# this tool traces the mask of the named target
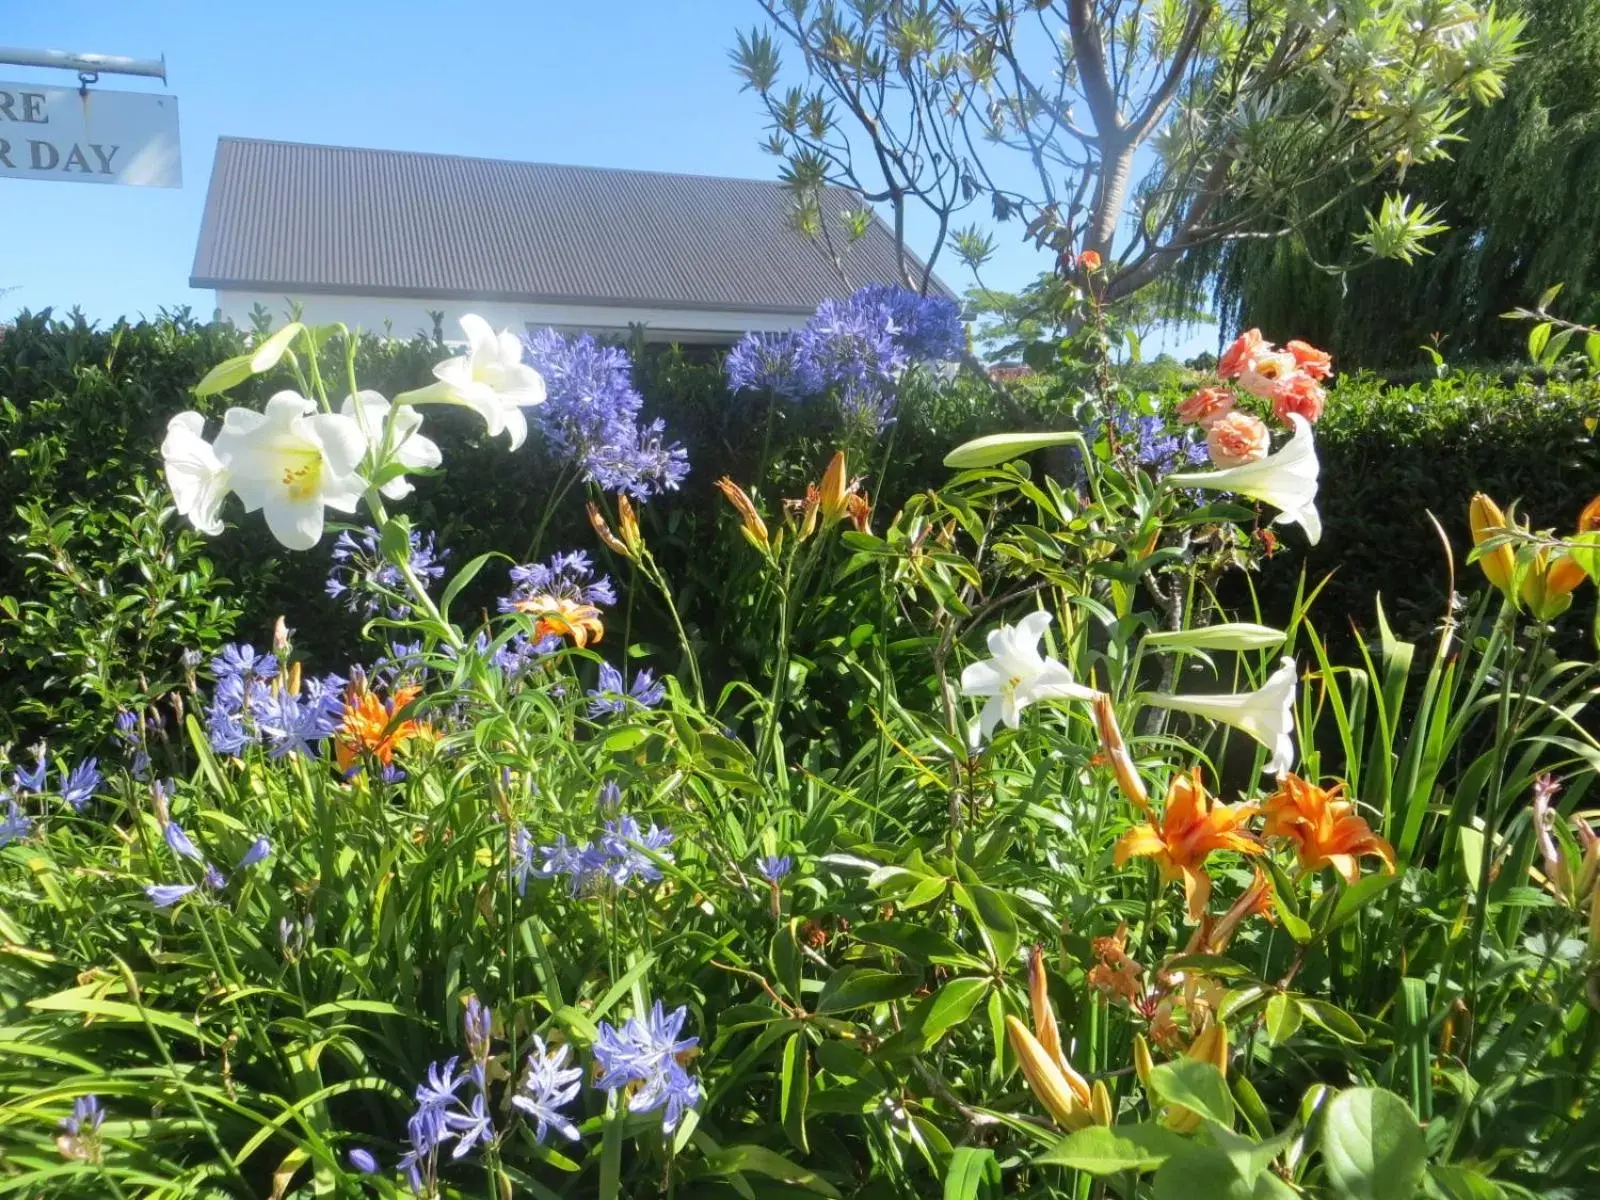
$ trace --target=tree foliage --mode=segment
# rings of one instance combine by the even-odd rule
[[[1509,77],[1505,101],[1467,116],[1451,159],[1416,167],[1404,180],[1416,198],[1435,208],[1450,231],[1429,243],[1433,252],[1409,268],[1390,263],[1374,265],[1346,283],[1321,265],[1338,261],[1368,207],[1395,183],[1387,178],[1335,203],[1293,238],[1271,243],[1237,243],[1217,257],[1216,296],[1226,323],[1301,331],[1320,345],[1337,345],[1346,364],[1382,368],[1419,362],[1419,345],[1438,340],[1448,360],[1493,362],[1518,355],[1527,329],[1500,319],[1506,311],[1529,304],[1548,287],[1562,282],[1564,312],[1593,322],[1600,288],[1600,0],[1524,0],[1528,45]]]
[[[1458,0],[1341,0],[1316,10],[1297,5],[1131,0],[1039,2],[928,0],[759,0],[769,24],[741,35],[732,57],[745,86],[760,96],[769,120],[768,150],[781,158],[800,207],[814,209],[827,184],[843,185],[888,208],[903,246],[908,211],[923,210],[936,230],[923,270],[902,259],[907,284],[923,287],[947,241],[974,266],[989,249],[977,227],[952,232],[957,215],[987,209],[997,223],[1017,219],[1029,239],[1070,263],[1069,250],[1092,249],[1108,267],[1106,301],[1115,301],[1162,277],[1190,250],[1241,238],[1283,235],[1327,198],[1364,183],[1387,168],[1434,161],[1468,105],[1497,99],[1522,23]],[[1415,208],[1372,232],[1370,251],[1414,248],[1428,214]],[[786,84],[780,42],[798,51],[805,79]]]

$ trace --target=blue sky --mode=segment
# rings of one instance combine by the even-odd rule
[[[175,190],[0,179],[0,269],[0,312],[77,305],[99,322],[186,304],[209,316],[211,295],[187,287],[215,142],[220,134],[566,163],[773,178],[778,164],[758,147],[763,134],[760,106],[739,85],[726,60],[735,32],[760,16],[754,0],[529,0],[487,8],[394,0],[384,3],[284,0],[262,5],[219,0],[52,0],[51,4],[9,5],[3,32],[7,44],[153,58],[166,54],[170,92],[179,98],[185,186]],[[1042,270],[1047,260],[1015,242],[1021,231],[1014,223],[996,231],[1003,250],[984,278],[993,286],[1018,287]],[[0,65],[0,80],[71,85],[72,74]],[[104,76],[100,87],[159,91],[161,81]],[[1214,330],[1182,338],[1185,354],[1214,342]],[[959,291],[972,281],[947,259],[942,274]]]

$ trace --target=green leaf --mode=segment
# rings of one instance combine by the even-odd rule
[[[1552,327],[1549,322],[1542,322],[1532,327],[1528,336],[1528,353],[1531,360],[1538,362],[1545,347],[1551,335]]]
[[[917,962],[924,964],[965,965],[980,965],[981,960],[963,951],[957,943],[937,931],[921,925],[898,921],[874,921],[851,927],[850,934],[856,939],[873,944],[885,946]]]
[[[808,1044],[804,1033],[796,1032],[790,1036],[784,1046],[780,1101],[780,1116],[786,1134],[791,1142],[802,1154],[809,1153],[806,1123],[806,1112],[810,1089],[810,1068]]]
[[[1296,997],[1280,992],[1272,995],[1267,1003],[1265,1011],[1265,1027],[1269,1044],[1276,1046],[1282,1045],[1298,1031],[1302,1020],[1302,1013]]]
[[[991,947],[995,960],[1002,964],[1008,963],[1016,952],[1019,938],[1018,927],[1014,916],[1001,894],[982,885],[956,885],[955,897],[979,922]]]
[[[814,1172],[795,1163],[783,1155],[760,1146],[752,1145],[740,1145],[721,1149],[706,1155],[701,1166],[693,1173],[726,1176],[741,1172],[753,1172],[830,1197],[839,1197],[839,1191]]]
[[[944,1181],[943,1200],[996,1200],[1001,1194],[1002,1177],[999,1165],[992,1150],[986,1148],[960,1147],[953,1151]]]
[[[1396,1094],[1376,1088],[1354,1088],[1341,1091],[1330,1101],[1324,1115],[1320,1145],[1329,1192],[1340,1200],[1413,1200],[1426,1164],[1427,1152],[1422,1132],[1410,1108]]]
[[[1038,1159],[1038,1162],[1065,1166],[1097,1175],[1112,1175],[1125,1171],[1143,1172],[1157,1169],[1172,1156],[1186,1151],[1192,1145],[1185,1137],[1158,1125],[1148,1123],[1113,1127],[1091,1126],[1068,1135]]]
[[[1224,1076],[1213,1064],[1193,1059],[1182,1058],[1153,1067],[1148,1086],[1166,1102],[1192,1111],[1225,1127],[1231,1126],[1233,1115],[1233,1101]]]
[[[919,976],[863,969],[843,968],[832,975],[824,985],[815,1011],[820,1014],[836,1013],[871,1006],[908,995],[918,987],[921,981]]]
[[[948,981],[934,994],[922,1002],[907,1022],[907,1029],[915,1030],[923,1048],[930,1047],[951,1028],[964,1022],[987,993],[991,981],[981,977],[960,977]]]
[[[240,355],[217,364],[193,387],[193,392],[198,398],[227,391],[251,377],[250,356]]]
[[[1341,885],[1340,893],[1326,926],[1322,931],[1324,935],[1336,930],[1346,923],[1371,901],[1399,880],[1398,873],[1367,875],[1351,885]]]
[[[943,464],[952,469],[988,468],[1040,449],[1074,442],[1087,453],[1087,447],[1082,434],[1075,431],[1066,432],[1010,433],[988,435],[967,442],[948,453]]]
[[[1363,1043],[1367,1040],[1365,1032],[1354,1018],[1342,1009],[1326,1001],[1300,996],[1299,1003],[1302,1014],[1343,1040],[1355,1043]]]
[[[1557,282],[1549,287],[1542,293],[1536,306],[1536,311],[1543,313],[1548,310],[1549,306],[1561,292],[1564,286],[1563,282]]]
[[[1458,1165],[1435,1164],[1429,1167],[1429,1174],[1434,1184],[1451,1200],[1503,1200],[1505,1193],[1495,1182],[1474,1169]]]
[[[1584,346],[1586,356],[1589,360],[1592,369],[1600,372],[1600,332],[1593,332],[1586,335]]]

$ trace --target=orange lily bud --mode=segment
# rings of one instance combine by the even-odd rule
[[[1547,550],[1540,549],[1527,568],[1520,582],[1519,594],[1530,613],[1540,620],[1549,621],[1563,613],[1571,604],[1571,592],[1583,578],[1582,571],[1561,570],[1558,575],[1556,568],[1571,561],[1568,555],[1551,564]]]
[[[818,522],[819,513],[823,507],[822,494],[815,485],[808,485],[805,499],[801,507],[802,515],[798,538],[802,542],[815,532]]]
[[[1154,1063],[1148,1043],[1142,1034],[1135,1034],[1134,1038],[1133,1049],[1134,1068],[1137,1076],[1144,1086],[1149,1087],[1149,1078],[1153,1069]]]
[[[298,696],[300,692],[302,673],[301,664],[298,660],[290,664],[287,680],[288,693],[293,696]]]
[[[1108,1090],[1102,1080],[1096,1080],[1093,1084],[1089,1109],[1094,1124],[1107,1128],[1113,1124],[1114,1112]]]
[[[1135,769],[1117,722],[1111,698],[1107,693],[1096,693],[1092,708],[1099,735],[1102,753],[1112,769],[1121,791],[1139,811],[1144,812],[1149,806],[1148,793]]]
[[[1008,1038],[1030,1088],[1059,1126],[1071,1130],[1086,1126],[1091,1122],[1084,1103],[1089,1099],[1089,1088],[1083,1084],[1083,1103],[1075,1095],[1076,1089],[1034,1036],[1016,1016],[1008,1015],[1005,1020]]]
[[[826,469],[822,478],[820,491],[822,516],[825,522],[830,526],[843,518],[847,513],[851,491],[848,484],[845,452],[841,450],[836,453]]]
[[[1469,508],[1469,520],[1475,545],[1481,545],[1497,533],[1509,528],[1505,515],[1498,505],[1484,493],[1477,493],[1472,497]],[[1508,595],[1515,570],[1515,555],[1510,545],[1504,544],[1478,558],[1478,563],[1490,584]]]
[[[589,522],[604,545],[615,553],[630,558],[628,547],[612,533],[597,505],[593,502],[588,502],[586,506]]]
[[[1063,1070],[1068,1069],[1060,1041],[1058,1028],[1048,992],[1048,982],[1042,947],[1034,946],[1029,965],[1029,990],[1034,1032],[1046,1052]]]
[[[1584,570],[1570,554],[1562,554],[1551,564],[1546,583],[1546,591],[1563,596],[1571,593],[1586,577]],[[1578,519],[1576,534],[1581,535],[1600,529],[1600,496],[1596,496],[1583,509]]]
[[[724,476],[714,483],[734,507],[741,517],[743,533],[750,542],[759,549],[765,550],[770,547],[770,537],[766,526],[749,495],[728,477]]]
[[[616,527],[622,535],[622,542],[629,550],[629,554],[638,554],[645,544],[645,537],[638,529],[638,518],[634,511],[634,501],[630,501],[626,493],[619,492],[616,501]]]

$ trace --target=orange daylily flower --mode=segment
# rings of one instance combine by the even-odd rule
[[[1107,693],[1096,693],[1092,709],[1099,736],[1101,749],[1098,756],[1110,765],[1120,789],[1133,805],[1142,812],[1148,809],[1149,800],[1148,793],[1138,775],[1117,722],[1111,698]]]
[[[1087,986],[1111,998],[1120,998],[1131,1006],[1137,1001],[1143,989],[1141,977],[1145,969],[1126,953],[1127,925],[1122,923],[1113,936],[1093,938],[1092,949],[1098,960],[1087,974]]]
[[[1270,923],[1276,923],[1276,911],[1273,904],[1273,888],[1271,877],[1258,866],[1251,884],[1219,919],[1212,921],[1209,916],[1204,919],[1185,949],[1186,953],[1222,954],[1241,924],[1252,916],[1261,916]]]
[[[539,594],[515,602],[514,610],[535,616],[535,638],[541,638],[552,634],[570,638],[577,647],[582,648],[602,640],[604,631],[603,621],[599,609],[591,605],[543,594]]]
[[[1088,273],[1092,273],[1101,269],[1103,262],[1101,255],[1092,249],[1083,250],[1078,256],[1076,260],[1078,267]]]
[[[1206,794],[1198,768],[1174,776],[1169,786],[1162,814],[1152,815],[1119,838],[1114,850],[1114,863],[1120,867],[1136,855],[1155,858],[1163,882],[1183,880],[1189,922],[1198,922],[1209,898],[1212,882],[1204,867],[1206,857],[1214,850],[1232,850],[1245,854],[1261,854],[1261,843],[1243,825],[1260,810],[1253,804],[1225,805]]]
[[[394,717],[422,692],[419,686],[397,688],[386,702],[360,680],[347,687],[345,715],[336,740],[336,761],[341,772],[349,772],[363,754],[370,756],[386,767],[392,764],[396,750],[414,738],[431,734],[431,727],[412,718],[396,723]]]
[[[1552,594],[1562,596],[1570,594],[1586,577],[1582,567],[1568,554],[1562,553],[1549,567],[1545,585],[1546,591]],[[1600,529],[1600,494],[1585,506],[1578,519],[1576,534],[1581,535]]]
[[[1330,865],[1350,884],[1359,877],[1358,857],[1377,856],[1384,860],[1390,873],[1395,869],[1395,855],[1389,843],[1372,831],[1365,820],[1356,814],[1354,804],[1343,796],[1343,783],[1325,790],[1291,773],[1282,777],[1279,790],[1266,799],[1264,809],[1266,820],[1262,836],[1282,836],[1293,843],[1302,869],[1315,872]]]
[[[771,544],[768,530],[748,493],[725,475],[714,482],[741,517],[741,529],[744,535],[756,548],[764,550]]]

